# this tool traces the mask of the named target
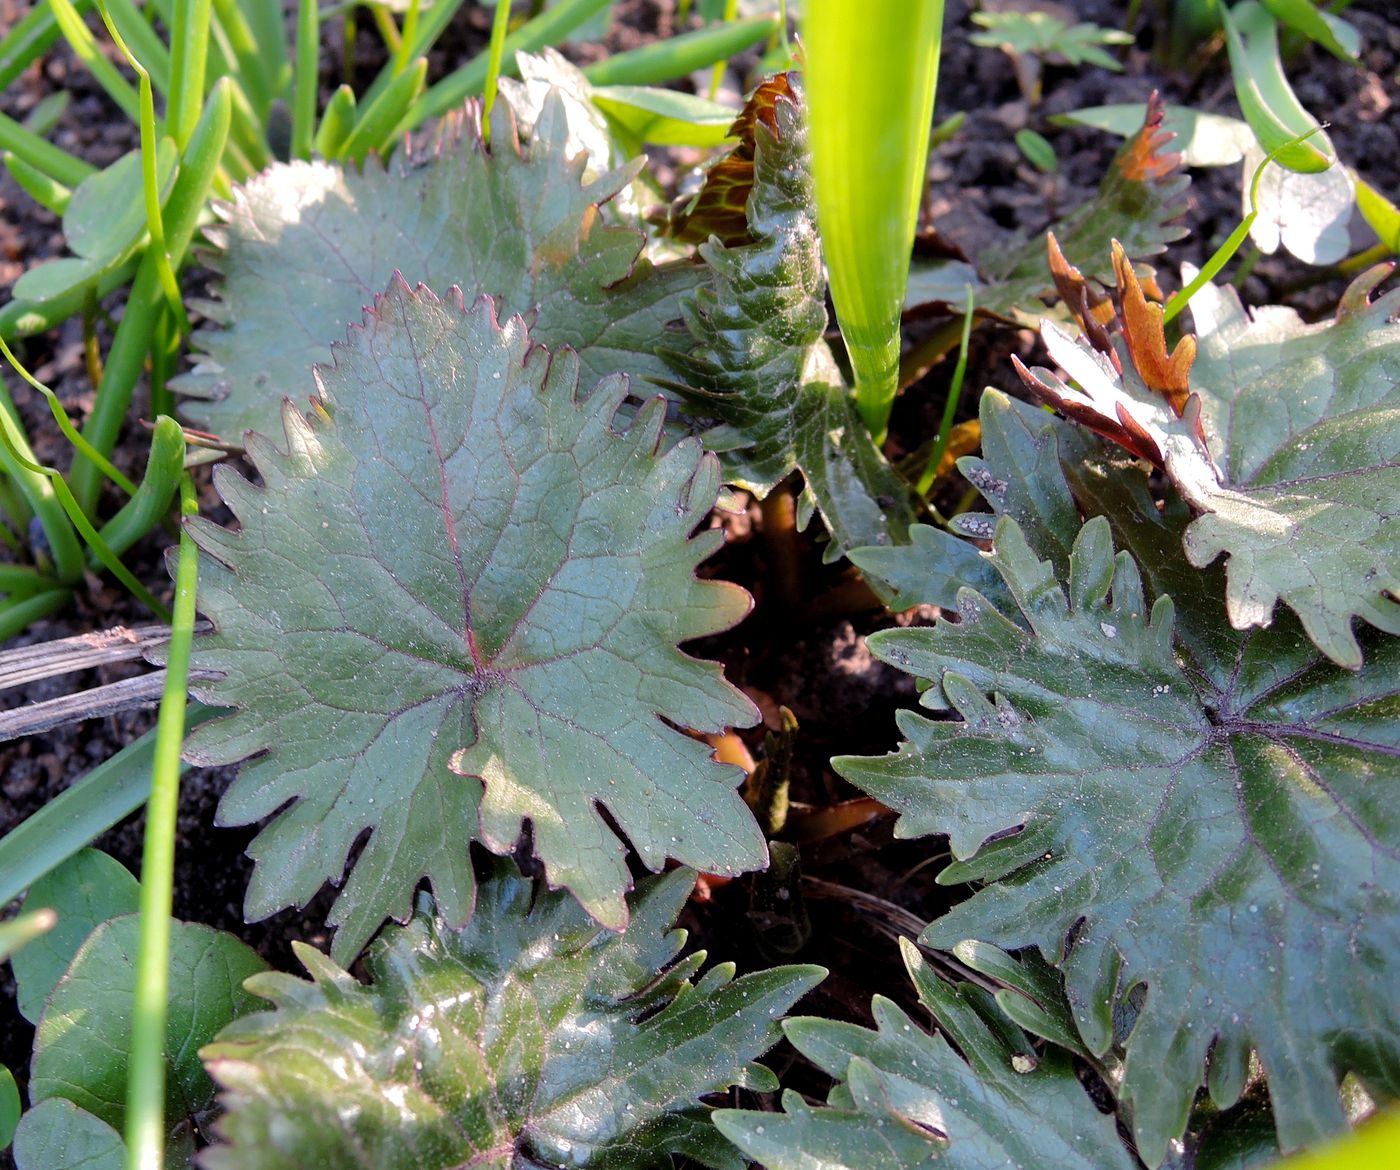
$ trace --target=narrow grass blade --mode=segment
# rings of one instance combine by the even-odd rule
[[[72,196],[72,190],[20,158],[12,152],[6,151],[3,155],[4,165],[17,184],[38,203],[57,216],[62,216]]]
[[[173,13],[168,116],[170,134],[183,152],[194,132],[202,111],[210,32],[211,0],[177,0]]]
[[[164,689],[156,731],[141,872],[140,935],[128,1075],[125,1136],[128,1170],[162,1170],[165,1148],[165,1044],[175,843],[182,747],[186,725],[187,685],[193,632],[198,558],[193,542],[182,528],[175,578],[176,594]],[[197,514],[198,506],[192,478],[187,473],[181,480],[181,514],[186,517]]]
[[[274,95],[273,86],[263,54],[245,14],[236,0],[213,0],[215,19],[237,64],[239,80],[260,123],[265,121]]]
[[[504,43],[504,60],[512,62],[517,51],[535,51],[545,46],[560,43],[573,30],[606,8],[613,0],[560,0],[507,37]],[[406,128],[410,129],[429,118],[439,116],[461,103],[467,97],[483,92],[489,66],[489,53],[483,53],[428,89],[412,108]]]
[[[0,42],[0,90],[4,89],[55,43],[61,34],[52,9],[44,4],[35,4],[10,30]],[[86,9],[91,0],[77,0],[74,6],[80,13]]]
[[[371,151],[383,152],[394,139],[423,86],[427,69],[427,60],[421,57],[416,63],[397,78],[371,106],[363,110],[354,129],[344,143],[343,156],[361,164]]]
[[[294,78],[293,106],[292,157],[308,160],[311,155],[319,82],[319,18],[316,0],[299,0],[296,43],[296,60]]]
[[[325,158],[339,158],[344,144],[354,127],[356,110],[356,96],[348,85],[342,85],[335,92],[327,104],[313,143],[315,152]]]
[[[819,225],[838,319],[851,357],[860,412],[874,435],[883,437],[898,382],[899,327],[916,218],[925,177],[925,165],[941,44],[943,8],[942,0],[811,0],[803,9],[811,147]]]
[[[37,470],[34,455],[19,420],[19,416],[4,385],[0,379],[0,463],[9,477],[17,486],[40,523],[56,578],[66,586],[81,581],[84,561],[80,543],[62,508],[50,479]]]
[[[28,130],[4,114],[0,112],[0,149],[10,152],[36,169],[71,188],[78,186],[83,179],[96,172],[97,168],[72,155]]]
[[[138,122],[140,115],[138,94],[102,53],[91,32],[69,0],[49,0],[59,26],[74,54],[108,95],[133,122]]]
[[[42,809],[0,838],[0,898],[6,904],[22,894],[30,885],[144,804],[150,789],[156,735],[154,730],[143,735],[48,802]],[[193,702],[186,711],[188,728],[219,713],[214,709]]]
[[[481,120],[483,141],[488,147],[490,143],[490,115],[495,103],[506,34],[508,28],[511,8],[511,0],[496,0],[488,53],[488,66],[484,89],[483,112]]]
[[[132,392],[142,371],[159,311],[164,307],[155,259],[150,250],[140,264],[123,317],[106,360],[103,377],[83,433],[99,451],[110,453],[130,407]],[[177,268],[187,249],[217,173],[229,132],[232,104],[230,79],[221,79],[210,92],[201,120],[182,158],[180,173],[163,210],[166,242],[172,264]],[[70,477],[74,493],[85,513],[92,514],[100,485],[100,470],[87,459],[76,460]]]
[[[772,34],[778,26],[776,17],[771,15],[740,19],[720,26],[710,26],[610,56],[583,69],[585,76],[596,85],[658,85],[677,79],[743,52]]]

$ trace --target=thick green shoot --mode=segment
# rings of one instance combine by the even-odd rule
[[[900,325],[913,237],[925,179],[926,158],[941,45],[943,6],[941,0],[813,0],[803,8],[812,163],[819,223],[834,303],[855,376],[857,401],[862,417],[877,439],[883,437],[898,384]]]

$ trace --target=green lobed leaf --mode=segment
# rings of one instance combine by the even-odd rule
[[[20,1013],[31,1022],[39,1021],[45,1001],[92,929],[107,919],[138,910],[140,898],[139,883],[121,863],[96,849],[84,849],[32,884],[25,898],[26,906],[53,909],[57,915],[57,927],[15,957],[12,964],[17,986],[17,1002]]]
[[[441,291],[459,285],[469,298],[490,294],[505,313],[527,314],[533,337],[552,346],[569,345],[578,351],[588,383],[620,370],[638,379],[667,373],[655,354],[670,321],[680,318],[680,299],[702,283],[704,271],[687,263],[657,268],[640,256],[644,241],[641,231],[599,223],[599,208],[626,186],[637,168],[609,172],[590,182],[583,178],[590,159],[572,146],[571,107],[557,91],[545,97],[527,142],[520,142],[509,102],[497,102],[492,115],[492,149],[488,153],[470,125],[445,131],[435,153],[384,167],[372,160],[362,170],[324,162],[277,164],[250,181],[220,213],[228,221],[216,234],[221,250],[209,263],[223,273],[218,301],[203,307],[224,327],[201,330],[194,338],[201,355],[193,371],[171,383],[186,395],[183,411],[193,424],[237,442],[248,429],[276,435],[282,397],[302,401],[311,388],[311,369],[398,272]]]
[[[140,915],[130,914],[107,920],[90,934],[50,996],[37,1029],[29,1090],[32,1104],[62,1097],[119,1131],[125,1115],[127,1060],[130,1044]],[[166,1118],[173,1130],[211,1105],[214,1089],[196,1055],[197,1048],[255,1002],[242,988],[244,979],[267,968],[253,950],[231,936],[199,924],[175,922],[172,927],[167,1031]]]
[[[734,978],[732,965],[718,965],[696,980],[704,954],[676,961],[686,935],[670,928],[693,886],[694,874],[678,870],[639,886],[625,935],[599,928],[566,894],[540,892],[504,861],[480,888],[478,912],[465,928],[453,928],[425,897],[410,925],[387,929],[366,955],[364,985],[310,947],[296,946],[311,982],[280,974],[258,976],[249,985],[274,1008],[236,1022],[201,1053],[221,1089],[220,1145],[203,1155],[208,1170],[290,1170],[294,1167],[366,1165],[385,1170],[446,1170],[453,1167],[605,1166],[613,1170],[667,1166],[670,1153],[685,1151],[708,1165],[742,1170],[742,1164],[713,1131],[699,1097],[735,1085],[769,1086],[772,1075],[747,1064],[779,1039],[778,1019],[825,974],[817,967],[785,967]]]
[[[689,536],[717,499],[719,464],[693,438],[658,453],[665,402],[655,397],[623,434],[611,429],[628,384],[616,377],[580,394],[578,356],[533,345],[519,317],[498,326],[489,299],[467,309],[397,281],[319,374],[320,396],[310,421],[286,408],[287,451],[256,435],[248,446],[263,487],[221,467],[214,482],[242,525],[236,534],[201,520],[191,526],[202,552],[200,604],[218,631],[197,641],[191,667],[225,676],[197,689],[208,701],[240,710],[193,733],[186,754],[200,763],[249,761],[221,801],[220,822],[242,825],[273,817],[248,850],[257,862],[246,905],[253,918],[309,899],[326,880],[339,881],[356,838],[371,833],[329,920],[340,927],[333,953],[346,964],[387,917],[407,917],[418,881],[429,879],[445,919],[460,924],[471,915],[473,880],[466,844],[475,837],[502,854],[514,849],[526,821],[552,884],[568,886],[591,913],[617,930],[626,924],[626,839],[652,870],[671,857],[710,872],[735,873],[764,864],[765,842],[736,788],[743,775],[671,725],[712,732],[757,720],[752,704],[724,681],[719,666],[690,659],[677,644],[731,627],[751,604],[738,586],[695,579],[695,566],[723,540],[717,529]]]
[[[712,283],[683,306],[695,345],[689,352],[667,351],[662,354],[681,381],[675,387],[692,416],[718,423],[703,436],[708,447],[721,453],[729,479],[763,496],[796,468],[804,476],[804,521],[817,509],[832,535],[829,559],[856,545],[885,545],[904,541],[912,518],[907,487],[879,451],[841,379],[824,338],[827,321],[821,247],[816,226],[800,91],[791,74],[765,81],[734,128],[752,132],[752,184],[747,193],[745,214],[750,242],[727,245],[714,237],[698,248],[713,274]]]
[[[1042,332],[1053,358],[1079,385],[1075,390],[1047,369],[1022,374],[1029,387],[1098,429],[1132,425],[1120,442],[1146,435],[1154,458],[1199,517],[1185,532],[1186,556],[1200,568],[1226,553],[1229,618],[1237,628],[1269,624],[1280,599],[1297,613],[1310,637],[1337,663],[1356,669],[1363,659],[1352,625],[1357,616],[1386,632],[1400,632],[1400,526],[1395,519],[1395,502],[1400,499],[1400,327],[1393,318],[1400,305],[1400,289],[1371,302],[1369,294],[1390,269],[1383,265],[1359,277],[1345,293],[1335,320],[1308,326],[1290,308],[1268,307],[1248,316],[1232,291],[1206,286],[1192,300],[1197,350],[1182,416],[1146,380],[1151,360],[1130,330],[1108,355],[1083,339],[1075,341],[1047,322]]]
[[[987,498],[1040,502],[998,525],[992,562],[1017,601],[1003,613],[969,590],[960,599],[961,624],[885,632],[869,639],[876,655],[935,683],[922,702],[958,717],[937,723],[908,711],[899,720],[907,742],[891,757],[834,761],[844,776],[901,813],[898,836],[948,833],[956,862],[939,880],[987,882],[987,887],[931,926],[924,940],[939,947],[977,938],[1009,950],[1034,946],[1063,970],[1076,1026],[1090,1052],[1103,1053],[1113,1041],[1113,1011],[1141,984],[1147,995],[1126,1047],[1121,1096],[1131,1102],[1137,1149],[1154,1166],[1181,1131],[1209,1059],[1211,1097],[1223,1107],[1239,1098],[1253,1048],[1264,1066],[1283,1148],[1296,1148],[1346,1126],[1336,1078],[1350,1070],[1382,1101],[1400,1094],[1400,999],[1394,973],[1400,954],[1400,826],[1386,793],[1400,778],[1400,640],[1380,640],[1364,672],[1344,671],[1326,660],[1292,621],[1240,632],[1226,621],[1219,570],[1195,571],[1178,554],[1190,515],[1178,500],[1158,510],[1141,471],[1107,461],[1100,447],[1051,417],[989,391],[983,400],[982,434],[1008,451],[1059,453],[1064,471],[1045,458],[998,466],[1002,487]],[[1067,545],[1076,499],[1094,518]],[[1149,611],[1136,557],[1157,600]],[[1120,543],[1133,550],[1114,555],[1108,520]]]
[[[878,1030],[816,1018],[793,1018],[783,1028],[793,1046],[839,1082],[824,1107],[809,1106],[797,1093],[785,1093],[783,1114],[722,1109],[715,1117],[718,1127],[749,1156],[771,1170],[868,1170],[944,1166],[951,1170],[1043,1166],[1066,1170],[1128,1170],[1136,1164],[1118,1139],[1111,1117],[1100,1114],[1078,1081],[1069,1057],[1053,1048],[1038,1054],[1021,1032],[999,1016],[989,997],[970,984],[947,985],[931,972],[911,943],[903,942],[904,959],[922,1002],[948,1036],[923,1031],[896,1004],[878,995],[871,1004]]]

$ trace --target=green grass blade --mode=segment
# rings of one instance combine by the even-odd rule
[[[64,512],[51,480],[37,469],[37,464],[4,381],[0,378],[0,464],[19,489],[41,525],[58,580],[68,586],[81,580],[83,570],[83,555],[76,535]]]
[[[129,410],[132,393],[143,368],[159,313],[164,306],[154,254],[149,249],[137,272],[124,314],[113,341],[90,415],[82,431],[97,450],[110,454]],[[166,242],[172,266],[177,267],[184,256],[210,192],[228,139],[232,104],[230,79],[221,79],[211,91],[202,116],[181,161],[181,170],[163,209]],[[92,515],[100,486],[99,469],[87,459],[76,459],[70,476],[74,493],[86,513]]]
[[[342,156],[361,164],[371,151],[383,153],[396,134],[422,89],[427,70],[426,58],[420,58],[393,82],[372,105],[363,110],[354,129],[343,144]]]
[[[154,255],[157,277],[172,314],[187,328],[188,322],[184,312],[182,299],[166,247],[157,170],[157,139],[152,84],[149,72],[132,53],[112,19],[104,0],[97,0],[101,16],[114,43],[138,76],[140,112],[139,122],[143,179],[143,192],[149,237],[148,252]],[[177,141],[177,147],[184,144]]]
[[[345,141],[353,130],[356,119],[356,100],[352,89],[347,85],[342,85],[335,92],[327,104],[313,143],[315,152],[325,158],[340,158]]]
[[[483,110],[481,121],[483,141],[490,146],[490,114],[494,106],[511,9],[511,0],[496,0],[489,46],[488,67],[484,89]]]
[[[404,40],[409,60],[425,56],[463,5],[466,0],[435,0],[431,7],[420,17],[413,38]],[[359,104],[366,106],[376,100],[398,74],[395,70],[395,61],[391,59],[383,66],[373,82],[359,98]]]
[[[273,88],[261,50],[245,15],[236,0],[213,0],[215,19],[237,64],[240,83],[252,106],[259,122],[264,122],[273,99]]]
[[[140,737],[48,802],[44,807],[0,838],[0,898],[6,904],[23,893],[32,884],[144,804],[150,789],[156,735],[153,730]],[[217,710],[193,702],[187,710],[187,728],[218,714]]]
[[[75,55],[114,102],[135,123],[140,119],[140,105],[137,93],[102,53],[89,29],[69,0],[49,0],[60,29]]]
[[[131,0],[104,0],[105,15],[130,47],[129,56],[135,56],[149,69],[152,84],[163,97],[168,97],[170,66],[170,53],[166,46]]]
[[[165,1148],[165,1044],[175,843],[182,750],[186,721],[186,693],[195,614],[197,554],[192,540],[182,528],[175,578],[176,595],[164,686],[153,751],[152,776],[142,857],[139,943],[127,1087],[125,1137],[127,1170],[162,1170]],[[181,481],[181,514],[187,517],[198,512],[193,480],[186,474]]]
[[[189,142],[202,113],[210,33],[211,0],[178,0],[173,11],[169,99],[167,108],[170,133],[182,152]]]
[[[851,357],[860,412],[874,435],[882,438],[898,383],[899,327],[916,218],[925,179],[925,165],[941,43],[943,7],[941,0],[815,0],[803,6],[803,29],[807,64],[806,87],[818,218],[836,313]]]
[[[509,64],[517,51],[534,52],[545,46],[559,44],[575,29],[606,8],[613,0],[561,0],[505,38],[503,59]],[[428,89],[412,108],[406,128],[410,129],[429,118],[439,116],[458,105],[466,98],[483,92],[489,68],[489,52],[484,52]]]
[[[44,54],[57,40],[61,34],[52,10],[47,4],[37,3],[9,31],[0,42],[0,90],[7,88],[20,74]],[[91,0],[77,0],[75,7],[81,15]]]
[[[316,0],[299,0],[296,42],[296,57],[293,99],[292,157],[309,160],[311,153],[319,86],[319,16]]]
[[[723,25],[706,27],[610,56],[583,69],[585,76],[596,85],[658,85],[686,76],[746,50],[772,34],[778,26],[776,17],[770,15],[737,20]]]
[[[83,179],[96,172],[97,168],[72,155],[28,130],[6,115],[0,112],[0,149],[12,153],[34,168],[70,188],[78,186]]]
[[[105,475],[130,496],[135,493],[136,488],[132,481],[91,446],[77,430],[69,419],[56,394],[48,387],[36,379],[19,361],[2,338],[0,338],[0,352],[19,376],[47,400],[52,415],[61,431],[71,444],[100,467]]]
[[[101,528],[100,535],[114,553],[121,554],[159,523],[168,510],[184,469],[185,445],[183,430],[175,420],[167,415],[159,418],[156,422],[144,477],[130,500]]]
[[[4,165],[19,186],[37,202],[55,215],[62,217],[72,196],[72,190],[9,151],[4,151],[3,156]]]
[[[0,641],[6,640],[28,628],[31,624],[64,608],[72,599],[72,590],[63,588],[10,602],[0,607]]]
[[[285,97],[292,82],[291,48],[281,0],[237,0],[237,7],[246,20],[268,80],[269,91],[272,98]]]

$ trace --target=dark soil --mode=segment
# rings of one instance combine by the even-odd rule
[[[964,129],[931,158],[930,222],[971,255],[1010,232],[1039,233],[1059,214],[1092,196],[1118,143],[1096,132],[1050,126],[1048,116],[1088,105],[1142,100],[1156,88],[1171,102],[1237,114],[1221,54],[1166,69],[1151,54],[1151,28],[1126,55],[1124,72],[1047,67],[1040,107],[1024,103],[1009,58],[968,44],[967,0],[949,0],[937,117],[967,111]],[[869,603],[839,566],[824,566],[814,531],[801,535],[791,549],[756,504],[741,516],[717,517],[729,539],[705,571],[747,586],[756,597],[755,613],[733,632],[693,649],[724,661],[728,677],[756,699],[771,730],[786,705],[801,723],[793,764],[793,799],[820,808],[858,795],[835,776],[827,762],[834,753],[884,753],[898,740],[892,713],[915,698],[911,681],[869,656],[862,635],[893,622],[928,621],[927,613],[891,617]],[[906,984],[893,938],[943,911],[959,895],[932,882],[947,847],[940,841],[895,842],[886,816],[803,849],[803,872],[823,883],[806,889],[811,932],[804,948],[778,955],[763,952],[749,909],[763,889],[753,880],[736,881],[696,899],[686,917],[695,943],[750,968],[784,957],[822,963],[833,976],[804,1003],[807,1011],[866,1021],[872,991],[904,999]],[[1337,151],[1381,192],[1400,193],[1400,29],[1388,0],[1366,0],[1347,9],[1366,45],[1363,67],[1355,70],[1314,47],[1304,46],[1289,72],[1305,105],[1330,117]],[[293,970],[292,939],[323,945],[327,893],[307,908],[245,925],[240,907],[251,867],[243,852],[252,831],[214,828],[214,811],[229,770],[188,773],[180,805],[175,914],[237,933],[277,966]],[[138,710],[0,746],[0,832],[6,831],[153,724],[153,712]],[[72,99],[54,140],[100,166],[138,145],[134,130],[66,54],[55,51],[0,96],[0,110],[20,119],[45,95],[67,87]],[[1194,172],[1186,239],[1175,245],[1162,277],[1170,285],[1182,260],[1200,264],[1240,220],[1238,167]],[[6,290],[27,266],[64,251],[59,223],[0,176],[0,289]],[[1247,304],[1287,301],[1311,316],[1330,311],[1344,282],[1280,255],[1260,261],[1242,289]],[[57,391],[76,422],[92,404],[80,322],[72,320],[55,334],[27,341],[20,356]],[[21,641],[40,641],[149,619],[118,587],[97,582],[66,613],[34,625]],[[904,395],[893,418],[892,451],[911,451],[936,429],[952,363],[943,363]],[[986,328],[973,335],[968,390],[988,385],[1019,393],[1007,359],[1012,352],[1028,357],[1038,342],[1029,332]],[[578,48],[581,60],[676,32],[672,0],[619,0],[616,25],[605,46]],[[490,9],[470,4],[431,60],[433,77],[445,73],[484,44]],[[0,1060],[23,1078],[33,1031],[14,1011],[7,969],[0,973]],[[41,458],[66,463],[67,446],[31,395],[16,396]],[[1030,169],[1011,139],[1021,125],[1040,130],[1057,150],[1060,171],[1050,179]],[[121,671],[97,671],[8,693],[0,702],[7,708],[113,680]],[[95,842],[137,872],[144,819],[139,813]],[[162,551],[170,535],[157,532],[127,558],[138,577],[169,592]],[[322,61],[326,93],[343,79],[341,28],[332,20]],[[382,55],[366,19],[355,42],[355,74],[362,85]],[[1081,0],[1067,7],[1076,17],[1113,27],[1123,7],[1105,0]],[[133,420],[116,461],[139,474],[147,435]],[[20,0],[0,0],[0,29],[23,13]],[[206,514],[226,519],[205,483]],[[1354,241],[1358,249],[1372,242],[1362,224]],[[757,754],[762,728],[744,737]],[[843,888],[885,900],[857,902]],[[968,392],[963,413],[971,416],[977,395]],[[99,342],[110,342],[110,326],[99,324]],[[119,317],[120,297],[105,308]]]

